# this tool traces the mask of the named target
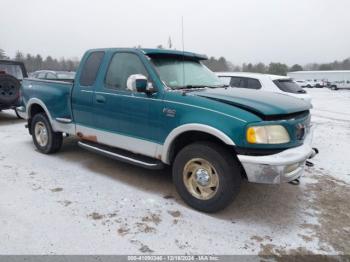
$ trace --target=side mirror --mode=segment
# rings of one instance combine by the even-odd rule
[[[133,92],[148,93],[154,92],[153,91],[152,83],[148,82],[148,80],[144,75],[140,74],[129,75],[127,82],[127,89]]]

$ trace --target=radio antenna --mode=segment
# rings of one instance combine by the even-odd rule
[[[185,66],[184,61],[185,55],[184,36],[184,20],[182,15],[181,19],[181,23],[182,35],[182,53],[183,53],[182,55],[183,61],[182,65],[183,77],[182,76],[183,80],[183,86],[185,86]]]

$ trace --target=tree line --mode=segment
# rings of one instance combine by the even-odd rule
[[[237,71],[246,72],[263,73],[279,75],[285,75],[289,72],[309,70],[322,70],[320,71],[329,70],[350,70],[350,58],[345,59],[341,61],[336,61],[329,63],[324,63],[320,64],[316,63],[312,63],[302,66],[298,64],[295,64],[289,67],[287,64],[276,62],[272,62],[267,65],[263,63],[258,63],[254,64],[250,63],[244,63],[241,65],[235,65],[228,61],[223,57],[217,58],[211,57],[203,63],[210,69],[215,72],[224,71]]]
[[[224,71],[239,71],[246,72],[265,73],[279,75],[285,75],[289,72],[308,70],[350,70],[350,57],[342,61],[336,61],[329,63],[324,63],[320,64],[316,63],[310,63],[303,66],[296,64],[289,66],[287,64],[276,62],[271,62],[270,64],[258,63],[255,64],[251,63],[244,63],[241,65],[236,65],[222,57],[216,58],[211,56],[209,59],[203,62],[208,68],[215,72]],[[25,54],[17,50],[14,60],[24,62],[28,72],[33,72],[39,70],[48,70],[71,71],[75,71],[79,64],[79,59],[68,59],[64,58],[58,59],[48,56],[44,59],[41,55],[37,54],[38,55]],[[11,59],[6,54],[4,50],[0,48],[0,59]],[[160,44],[157,48],[163,48]]]
[[[28,72],[33,72],[39,70],[43,70],[66,71],[76,71],[79,64],[79,59],[67,59],[63,57],[59,59],[48,56],[44,58],[39,54],[35,55],[29,54],[25,54],[18,50],[15,55],[12,59],[17,61],[23,62]],[[11,59],[11,58],[7,56],[3,49],[0,49],[0,59]]]

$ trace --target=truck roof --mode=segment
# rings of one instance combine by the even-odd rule
[[[183,57],[182,56],[198,60],[207,60],[208,58],[206,55],[185,51],[154,48],[102,48],[98,49],[94,49],[88,50],[88,52],[99,51],[110,51],[112,52],[124,50],[122,51],[136,51],[141,52],[146,55],[160,55],[179,56]]]

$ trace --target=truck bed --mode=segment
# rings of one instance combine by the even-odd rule
[[[74,84],[66,81],[43,80],[28,78],[24,78],[22,85],[22,97],[23,101],[26,105],[32,101],[30,100],[39,100],[44,102],[47,108],[51,115],[51,119],[60,118],[68,118],[72,119],[71,100],[71,90]]]

